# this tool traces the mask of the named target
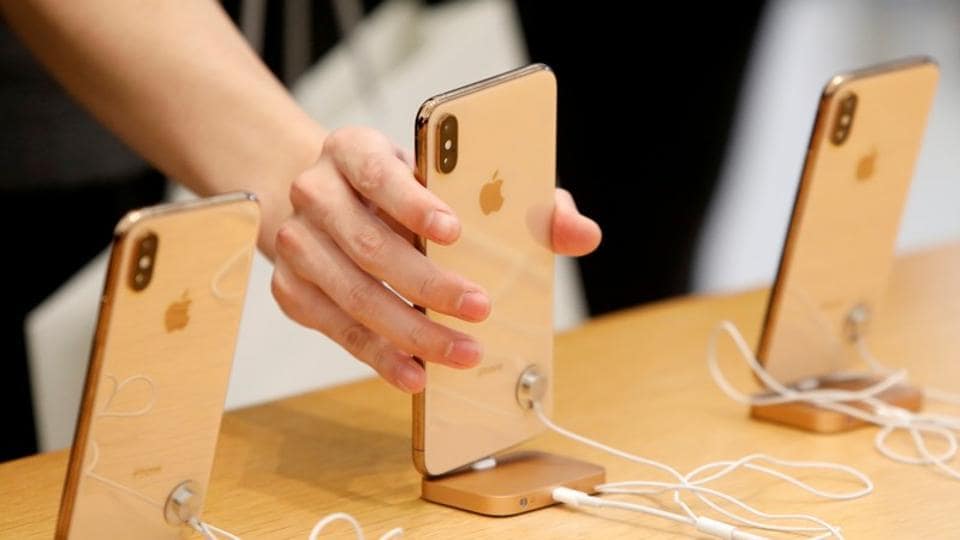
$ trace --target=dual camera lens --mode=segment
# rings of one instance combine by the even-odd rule
[[[836,145],[840,145],[844,143],[849,136],[852,129],[858,99],[856,94],[850,93],[843,97],[840,101],[839,109],[834,121],[831,134],[831,142]]]
[[[437,158],[437,167],[439,171],[446,174],[452,172],[456,167],[458,155],[458,121],[456,117],[452,115],[447,115],[438,123],[438,146],[436,154]]]
[[[155,263],[158,244],[158,238],[156,234],[152,232],[148,232],[139,239],[134,247],[132,255],[132,263],[130,267],[129,286],[136,291],[141,291],[148,287],[151,280]]]

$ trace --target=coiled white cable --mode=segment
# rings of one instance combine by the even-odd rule
[[[352,516],[346,513],[338,512],[325,517],[316,524],[310,534],[309,540],[316,540],[324,528],[335,521],[346,521],[353,527],[357,540],[364,540],[364,534],[362,528],[357,520]],[[403,532],[402,528],[397,527],[388,531],[381,536],[379,540],[390,540],[402,536]]]
[[[326,516],[316,523],[309,535],[309,540],[317,540],[324,528],[337,521],[343,521],[350,524],[357,540],[366,540],[361,524],[351,515],[343,512],[337,512]],[[206,540],[219,540],[218,535],[229,540],[240,540],[239,537],[196,518],[192,518],[187,524],[202,534]],[[400,537],[404,534],[402,528],[397,527],[383,534],[378,540],[392,540]]]
[[[858,334],[854,342],[860,356],[872,371],[879,374],[890,374],[897,371],[890,368],[877,359],[872,353],[867,344],[865,339]],[[927,386],[923,388],[924,396],[932,400],[937,401],[957,406],[960,406],[960,393],[950,392],[936,388]]]
[[[567,488],[559,488],[553,492],[554,500],[576,506],[583,505],[623,509],[640,512],[693,526],[699,531],[724,539],[755,540],[762,537],[737,529],[737,525],[770,531],[818,534],[812,538],[843,538],[839,528],[815,516],[804,514],[773,514],[762,511],[733,496],[711,488],[705,485],[740,469],[748,469],[778,478],[814,495],[833,500],[849,500],[872,493],[874,487],[868,476],[853,468],[835,463],[787,461],[760,454],[754,454],[732,461],[721,461],[705,464],[684,475],[671,466],[615,448],[560,427],[547,417],[539,403],[533,402],[533,410],[546,427],[560,435],[627,460],[664,471],[674,478],[675,482],[635,481],[607,483],[595,487],[596,491],[603,494],[620,494],[643,495],[672,492],[674,501],[684,514],[643,505],[605,499]],[[851,475],[864,486],[860,489],[845,493],[833,493],[818,489],[781,471],[757,463],[762,461],[787,468],[822,469],[837,471]],[[682,498],[683,493],[693,494],[707,506],[737,524],[731,525],[697,514]],[[773,521],[796,520],[812,522],[813,526],[790,526],[758,521],[724,509],[714,502],[714,498],[728,503],[757,518]],[[711,474],[702,476],[709,471],[716,471]]]
[[[788,387],[778,381],[763,368],[737,327],[729,321],[722,321],[710,335],[707,352],[708,369],[718,386],[732,399],[746,405],[768,405],[793,402],[804,402],[853,417],[881,428],[874,438],[874,446],[883,455],[902,464],[932,465],[950,477],[960,480],[960,471],[948,464],[960,451],[957,434],[960,430],[960,417],[941,414],[917,413],[889,404],[876,397],[886,390],[907,380],[906,370],[892,370],[884,366],[871,354],[862,337],[857,337],[855,343],[862,358],[876,373],[883,376],[877,383],[861,390],[820,389],[800,390]],[[742,358],[751,370],[774,395],[768,396],[752,396],[738,390],[728,380],[720,369],[717,353],[718,339],[724,335],[730,337]],[[910,456],[894,450],[888,443],[889,438],[896,430],[904,430],[909,434],[918,455]],[[928,398],[960,405],[960,396],[934,388],[924,392]],[[937,453],[931,452],[928,445],[930,438],[941,440],[947,448]]]

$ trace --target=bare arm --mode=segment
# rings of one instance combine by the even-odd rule
[[[0,0],[0,7],[8,23],[71,94],[144,157],[168,175],[202,195],[242,189],[257,193],[264,210],[264,227],[258,244],[267,255],[274,256],[273,241],[279,223],[292,212],[287,195],[291,181],[317,161],[323,142],[325,131],[303,112],[252,51],[217,2],[201,0]]]
[[[217,3],[207,0],[0,0],[0,11],[38,57],[75,98],[142,155],[174,179],[204,195],[243,189],[257,193],[264,211],[259,248],[276,261],[272,289],[280,307],[295,321],[324,333],[397,386],[413,393],[423,388],[424,372],[412,356],[455,367],[471,367],[479,361],[483,350],[473,338],[425,318],[382,286],[383,281],[419,305],[471,321],[483,320],[490,311],[490,301],[482,287],[433,264],[404,239],[415,234],[443,244],[455,242],[461,229],[454,211],[417,182],[403,152],[378,131],[350,127],[328,135],[301,110],[251,50]],[[594,250],[601,239],[598,224],[579,214],[569,194],[559,189],[553,225],[553,248],[560,253],[577,256]],[[380,220],[378,210],[391,219]]]

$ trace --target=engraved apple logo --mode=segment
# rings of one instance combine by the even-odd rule
[[[185,290],[180,300],[170,304],[165,314],[165,326],[168,333],[185,328],[189,322],[189,314],[188,312],[191,301],[188,296],[188,291]]]
[[[484,215],[499,211],[503,204],[504,198],[501,192],[503,181],[498,175],[499,171],[495,171],[491,180],[483,185],[480,191],[479,200],[481,209]]]
[[[877,156],[877,152],[874,148],[871,153],[861,158],[858,163],[856,173],[857,178],[862,181],[868,179],[873,175],[875,168],[875,163]]]

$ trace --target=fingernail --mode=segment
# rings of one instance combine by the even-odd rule
[[[468,291],[461,296],[457,309],[460,316],[477,321],[485,319],[490,310],[490,301],[486,294],[478,291]]]
[[[561,196],[571,208],[579,213],[576,203],[571,193],[566,190],[561,189],[557,191],[561,194]]]
[[[397,377],[399,385],[408,392],[415,393],[421,391],[424,383],[422,369],[420,368],[405,364],[401,364],[399,368]]]
[[[450,214],[439,210],[434,210],[431,215],[427,227],[427,232],[433,240],[440,242],[448,242],[454,240],[459,232],[459,224],[457,218]]]
[[[461,339],[451,342],[448,346],[445,355],[446,359],[460,367],[473,367],[479,363],[482,355],[482,347],[478,342],[468,339]]]

